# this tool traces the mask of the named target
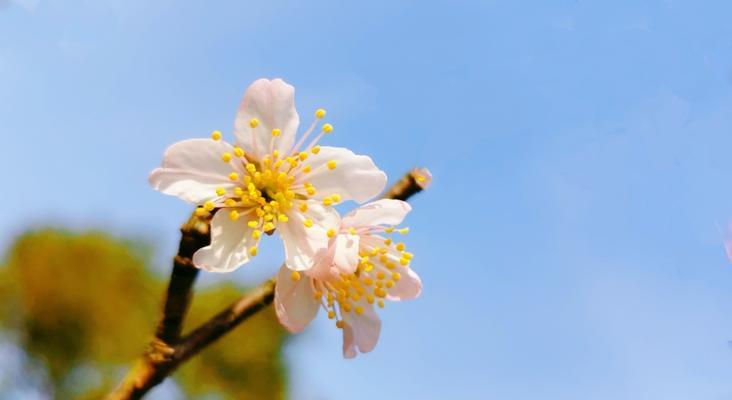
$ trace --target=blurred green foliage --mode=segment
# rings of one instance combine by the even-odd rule
[[[27,233],[19,237],[11,247],[0,270],[0,327],[5,337],[11,337],[35,363],[44,366],[49,394],[56,398],[97,398],[117,383],[126,370],[141,353],[150,339],[160,314],[161,302],[167,280],[153,274],[149,266],[150,252],[148,246],[115,238],[101,232],[75,233],[52,229],[44,229]],[[204,396],[220,399],[279,399],[285,397],[286,373],[280,350],[286,337],[270,306],[189,361],[173,375],[184,395],[197,398]],[[231,284],[220,284],[197,291],[186,325],[186,330],[204,321],[240,296],[244,290]]]

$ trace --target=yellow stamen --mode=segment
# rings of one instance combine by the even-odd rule
[[[232,157],[231,153],[226,152],[225,154],[224,152],[221,158],[223,160],[221,161],[228,162],[230,161]]]
[[[209,213],[206,209],[202,207],[198,207],[195,211],[195,215],[199,217],[203,217],[208,215]]]
[[[258,252],[258,250],[257,246],[253,246],[249,248],[249,252],[250,256],[256,256]]]
[[[320,150],[320,146],[315,146],[311,148],[311,152],[314,154],[318,154]]]
[[[308,228],[312,227],[313,225],[313,221],[310,219],[305,219],[303,222],[304,226]]]
[[[299,205],[299,210],[302,212],[306,212],[308,210],[308,206],[306,202],[305,204],[304,202]]]
[[[301,276],[299,272],[297,271],[292,271],[291,274],[291,279],[294,281],[299,281],[301,278]]]
[[[320,108],[316,110],[315,115],[317,119],[322,119],[326,114],[326,110]]]
[[[327,167],[331,170],[335,169],[337,165],[335,160],[329,160],[327,163]]]
[[[249,122],[250,127],[252,128],[256,128],[259,124],[259,120],[256,118],[252,118]]]
[[[228,175],[228,176],[231,181],[235,181],[239,180],[239,176],[238,173],[234,172],[233,172]]]
[[[203,208],[207,211],[212,211],[215,207],[214,203],[210,201],[208,201],[204,203]]]
[[[335,231],[333,228],[331,228],[327,230],[327,236],[330,238],[334,237],[336,232]]]
[[[280,135],[281,134],[281,130],[279,129],[273,129],[271,133],[273,137],[276,137]]]
[[[333,127],[331,124],[327,123],[323,125],[322,130],[323,132],[328,133],[329,133],[333,131]]]
[[[216,194],[219,196],[223,196],[226,192],[224,188],[220,187],[216,188]]]
[[[229,215],[230,219],[233,221],[234,221],[238,220],[239,216],[239,215],[238,211],[234,210],[232,210]]]
[[[211,138],[215,141],[216,141],[220,140],[222,135],[220,131],[216,130],[211,133]]]
[[[243,157],[244,155],[245,154],[243,149],[237,146],[238,147],[234,147],[234,154],[238,157]]]

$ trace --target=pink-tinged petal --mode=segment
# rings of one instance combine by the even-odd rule
[[[291,278],[292,271],[283,265],[278,273],[276,282],[274,302],[276,313],[280,322],[286,329],[292,333],[299,333],[311,322],[317,313],[320,306],[319,301],[315,299],[311,284],[311,278],[303,275],[296,281]]]
[[[397,225],[401,223],[406,215],[411,211],[411,206],[406,202],[400,200],[386,199],[376,201],[366,204],[352,211],[342,219],[342,226],[347,227],[371,226],[382,225]]]
[[[344,313],[343,319],[345,323],[343,330],[343,354],[345,358],[354,358],[358,352],[365,353],[372,351],[376,346],[380,334],[381,322],[378,316],[375,312],[372,306],[367,304],[364,308],[364,313],[360,315],[353,312]]]
[[[175,143],[166,150],[162,162],[162,166],[152,171],[149,177],[149,182],[153,188],[166,194],[176,196],[190,203],[199,204],[216,197],[216,188],[232,189],[234,185],[227,177],[232,172],[241,173],[242,169],[238,163],[232,162],[227,163],[222,161],[222,155],[227,152],[233,152],[233,146],[221,140],[217,141],[210,139],[192,139]]]
[[[229,217],[229,213],[225,208],[215,213],[211,223],[211,244],[198,250],[193,256],[193,262],[196,267],[212,272],[230,272],[250,261],[249,248],[257,245],[260,239],[254,239],[251,234],[253,230],[247,226],[247,221],[256,217],[242,213],[237,221],[232,221]]]
[[[333,247],[333,263],[341,273],[353,273],[357,269],[359,261],[359,236],[350,234],[343,233],[336,236],[331,246]]]
[[[395,281],[395,285],[387,291],[387,299],[391,301],[410,300],[417,298],[421,293],[422,287],[422,283],[418,275],[410,268],[409,269],[399,268],[398,272],[401,274],[401,278],[397,281]]]
[[[283,153],[288,153],[292,147],[299,123],[299,116],[295,108],[294,95],[294,87],[279,79],[270,80],[264,79],[258,79],[245,92],[236,116],[234,131],[237,141],[244,149],[248,153],[261,160],[263,156],[277,150]],[[276,128],[281,132],[277,137],[271,134]],[[254,128],[251,124],[252,119],[256,119],[258,123]]]
[[[277,228],[285,246],[285,263],[290,270],[300,271],[309,269],[314,265],[316,253],[322,249],[327,249],[329,241],[327,230],[333,227],[338,227],[339,219],[337,212],[331,207],[326,207],[314,201],[308,201],[308,210],[304,213],[293,207],[287,214],[289,222],[277,224]],[[312,221],[312,227],[305,227],[305,219]]]
[[[343,148],[323,146],[317,155],[310,158],[312,172],[300,175],[296,181],[297,184],[304,184],[307,180],[315,187],[316,191],[314,198],[321,199],[326,196],[337,194],[344,200],[354,200],[358,202],[363,202],[377,195],[383,190],[386,183],[386,174],[375,166],[371,158],[361,155],[356,155],[348,149]],[[330,160],[336,164],[334,170],[327,167]]]

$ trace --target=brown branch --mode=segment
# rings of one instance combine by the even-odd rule
[[[210,241],[209,221],[192,216],[182,228],[182,237],[178,255],[174,262],[174,267],[165,302],[164,316],[159,325],[155,338],[144,355],[130,371],[117,388],[107,396],[107,400],[139,399],[153,387],[161,382],[182,363],[233,329],[249,317],[270,304],[274,300],[275,278],[269,279],[252,290],[228,307],[189,333],[179,340],[183,319],[190,303],[190,291],[198,271],[191,263],[192,254],[199,248],[207,245]],[[432,180],[428,170],[423,168],[410,171],[385,194],[385,198],[405,200],[427,187]]]

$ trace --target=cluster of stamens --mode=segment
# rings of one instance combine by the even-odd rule
[[[357,269],[351,274],[342,273],[337,277],[328,280],[310,279],[314,297],[326,311],[329,319],[335,319],[337,328],[344,328],[343,316],[348,313],[363,314],[366,304],[371,305],[375,303],[382,309],[385,305],[385,299],[390,291],[402,277],[403,273],[408,270],[413,254],[406,251],[406,246],[403,242],[394,243],[391,237],[385,239],[374,236],[361,236],[359,255],[360,259]],[[408,234],[408,228],[397,229],[393,227],[370,227],[364,231],[351,228],[347,229],[348,234],[368,234],[373,232],[386,233],[398,232],[402,234]],[[302,275],[298,272],[292,272],[290,277],[294,280],[299,280]],[[329,229],[328,236],[334,236],[335,232]]]
[[[295,206],[300,213],[308,212],[308,203],[318,190],[307,180],[298,180],[299,175],[312,174],[313,168],[307,161],[311,155],[316,155],[321,151],[317,143],[323,135],[332,132],[333,126],[327,123],[322,125],[320,134],[299,152],[299,148],[325,115],[325,110],[319,109],[315,112],[316,119],[289,153],[283,154],[271,146],[268,154],[259,159],[247,153],[240,147],[234,147],[233,152],[226,152],[221,155],[221,161],[232,166],[232,171],[227,177],[237,185],[231,191],[219,186],[212,195],[213,199],[206,202],[195,211],[198,216],[206,216],[216,208],[225,208],[231,220],[236,221],[243,217],[247,218],[245,222],[252,230],[251,236],[257,240],[263,233],[272,234],[279,223],[286,223],[289,219],[287,213]],[[341,195],[334,193],[323,197],[322,202],[326,207],[341,202]],[[328,160],[323,167],[332,170],[337,167],[335,160]],[[260,125],[259,120],[254,118],[249,121],[250,128],[257,129]],[[217,141],[221,139],[221,131],[214,131],[211,135],[212,140]],[[271,131],[273,140],[282,134],[281,130],[276,128]],[[252,257],[257,254],[257,246],[253,246],[247,250]],[[302,223],[309,228],[315,223],[307,217]],[[243,167],[244,174],[239,174],[241,169],[234,166]]]

